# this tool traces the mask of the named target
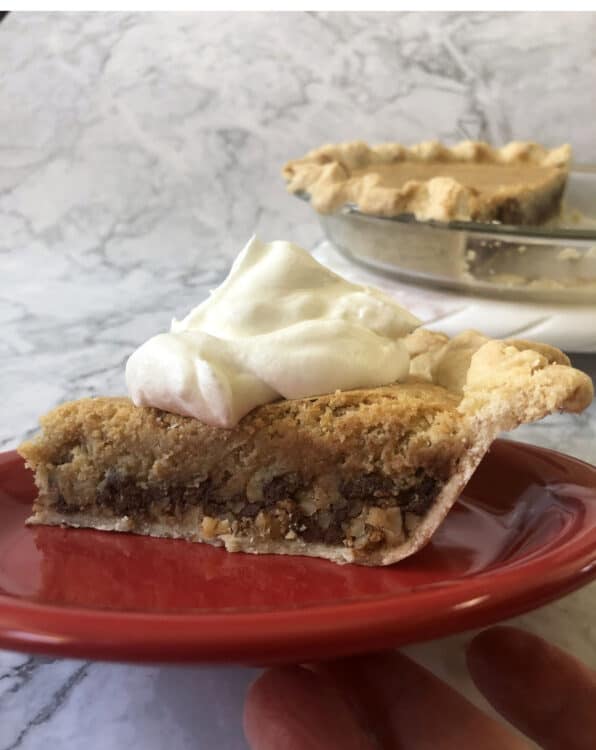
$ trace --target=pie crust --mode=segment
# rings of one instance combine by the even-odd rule
[[[125,398],[83,399],[60,406],[41,419],[42,433],[18,449],[34,472],[39,491],[29,523],[59,524],[223,544],[228,551],[309,555],[344,563],[387,566],[421,549],[440,524],[497,434],[557,410],[580,412],[590,403],[593,393],[591,378],[569,366],[566,356],[552,347],[520,341],[494,341],[470,331],[453,338],[421,329],[406,338],[412,361],[408,382],[373,389],[342,392],[298,400],[282,400],[256,408],[233,429],[226,430],[152,408],[138,408]]]
[[[419,220],[497,222],[516,225],[535,225],[543,223],[559,213],[572,151],[567,144],[550,150],[531,142],[512,142],[500,148],[494,148],[483,142],[465,141],[449,148],[434,140],[409,147],[394,143],[373,146],[357,141],[336,145],[327,145],[309,152],[303,158],[288,162],[282,170],[290,192],[308,195],[313,206],[319,213],[332,213],[344,206],[355,206],[363,213],[387,217],[412,214]]]

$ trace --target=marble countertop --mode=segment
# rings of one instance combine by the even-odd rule
[[[584,93],[595,89],[596,14],[316,14],[39,14],[10,14],[0,26],[0,261],[1,450],[7,450],[35,431],[38,416],[61,401],[90,395],[123,393],[123,364],[134,347],[199,301],[223,278],[232,259],[255,228],[264,239],[285,238],[313,248],[322,233],[305,206],[285,194],[277,172],[283,161],[325,141],[354,138],[402,140],[484,138],[498,143],[513,138],[532,138],[551,144],[570,140],[581,162],[596,162],[591,99]],[[245,688],[256,672],[250,669],[120,665],[42,658],[0,651],[0,750],[47,747],[77,748],[245,748],[239,720]],[[571,651],[596,666],[595,585],[514,620]],[[558,416],[518,431],[516,438],[560,449],[596,464],[596,408],[578,417]],[[470,635],[465,634],[409,647],[408,652],[480,703],[464,671],[462,645]],[[596,356],[574,356],[575,363],[596,377]]]

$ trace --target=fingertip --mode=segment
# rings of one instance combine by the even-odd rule
[[[252,750],[304,750],[307,746],[311,750],[331,750],[337,748],[344,750],[363,750],[370,747],[366,736],[350,711],[348,706],[334,686],[323,676],[302,667],[292,666],[271,669],[263,673],[248,689],[243,720],[245,735]]]
[[[254,703],[258,703],[266,699],[272,693],[276,693],[280,685],[296,679],[301,680],[301,674],[304,670],[298,666],[283,666],[270,668],[265,670],[256,678],[250,684],[247,691],[247,702]]]
[[[497,626],[480,633],[470,643],[467,649],[467,660],[470,674],[476,686],[493,707],[515,726],[542,746],[562,748],[592,748],[595,728],[594,709],[596,697],[596,676],[574,657],[536,635],[510,626]]]
[[[505,625],[497,625],[489,628],[474,636],[466,648],[466,657],[467,665],[473,679],[477,685],[495,676],[495,667],[499,667],[520,664],[528,659],[528,655],[544,645],[544,641],[540,638],[516,627]]]
[[[243,713],[243,729],[251,747],[258,747],[258,742],[262,734],[261,728],[265,722],[269,721],[269,716],[278,704],[277,699],[287,688],[288,684],[294,684],[301,681],[300,667],[277,667],[266,670],[249,685],[246,695]]]
[[[537,639],[539,638],[519,628],[508,625],[495,625],[484,630],[474,636],[471,640],[469,646],[476,648],[481,648],[496,645],[502,643],[515,643],[525,639]]]

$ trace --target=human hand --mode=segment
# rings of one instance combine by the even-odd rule
[[[439,679],[404,655],[397,652],[385,652],[318,664],[308,668],[297,666],[270,669],[260,676],[251,687],[246,700],[244,720],[245,732],[252,750],[473,750],[527,750],[530,744],[506,726],[488,716]],[[569,655],[538,637],[512,627],[497,626],[478,634],[467,647],[467,664],[474,683],[499,713],[528,737],[547,750],[594,750],[596,746],[596,674]]]

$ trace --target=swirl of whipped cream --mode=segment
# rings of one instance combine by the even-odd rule
[[[409,372],[409,357],[402,339],[421,323],[391,298],[377,290],[348,282],[318,263],[307,251],[283,240],[266,244],[253,237],[237,258],[223,284],[181,321],[173,320],[170,331],[151,338],[131,355],[126,365],[126,381],[131,398],[136,406],[149,406],[196,418],[211,425],[228,428],[235,426],[243,416],[257,406],[281,398],[293,399],[358,388],[371,388],[402,380]]]

